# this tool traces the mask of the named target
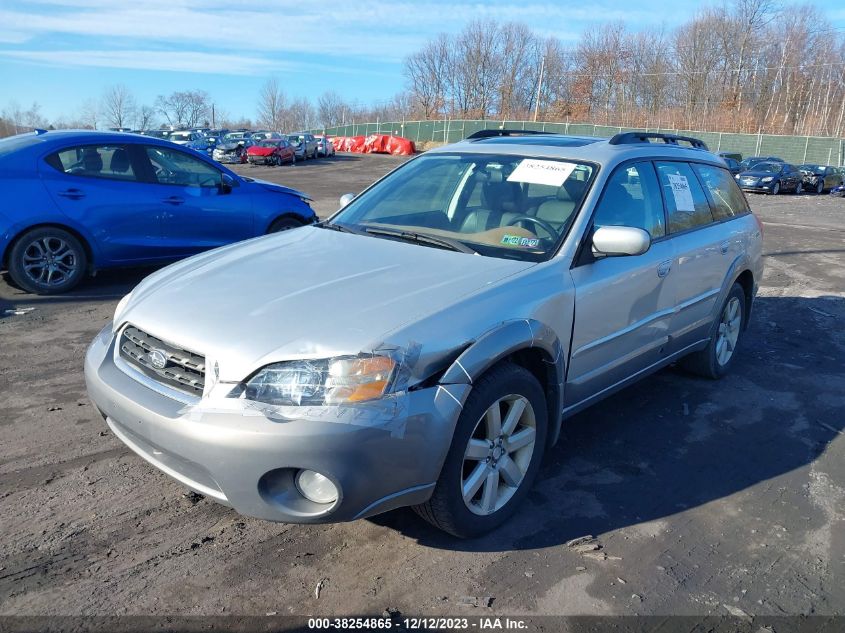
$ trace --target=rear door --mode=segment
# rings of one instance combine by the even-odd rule
[[[666,239],[665,221],[660,189],[652,163],[644,161],[620,165],[611,176],[594,213],[593,228],[611,225],[642,228],[650,233],[653,241],[647,253],[637,256],[593,258],[588,252],[583,254],[571,271],[576,292],[575,315],[566,390],[568,408],[573,407],[659,362],[665,355],[675,298],[666,278],[671,275],[674,260],[673,241]]]
[[[42,181],[54,202],[63,213],[85,227],[96,242],[100,253],[99,265],[157,259],[166,256],[161,234],[161,208],[156,202],[150,185],[139,176],[139,168],[129,144],[78,145],[65,148],[48,156],[40,169]]]
[[[742,248],[742,234],[728,224],[720,221],[730,216],[729,209],[739,201],[744,204],[744,198],[726,169],[703,164],[664,161],[656,163],[667,212],[669,238],[675,249],[675,264],[669,278],[676,300],[676,309],[671,326],[672,343],[671,351],[676,352],[707,337],[722,287],[728,270]]]
[[[162,218],[161,229],[164,243],[172,257],[181,257],[252,237],[254,233],[251,195],[238,185],[227,191],[222,187],[222,172],[202,159],[183,150],[156,145],[141,147],[142,157],[146,162],[147,176],[156,192]]]

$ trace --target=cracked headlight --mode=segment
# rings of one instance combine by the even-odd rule
[[[761,179],[761,182],[766,183],[770,182],[775,178],[771,177],[765,177]]]
[[[248,399],[275,405],[333,405],[366,401],[381,398],[388,389],[395,367],[395,362],[388,356],[343,357],[321,360],[306,360],[275,363],[263,368],[245,382],[244,396]]]

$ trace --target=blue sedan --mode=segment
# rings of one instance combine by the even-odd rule
[[[104,268],[167,262],[230,243],[315,222],[317,218],[305,194],[280,185],[242,177],[198,153],[158,139],[133,134],[74,131],[39,131],[0,140],[0,269],[7,269],[13,281],[21,288],[37,294],[57,294],[73,288],[85,275]]]

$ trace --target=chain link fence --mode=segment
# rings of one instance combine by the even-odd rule
[[[353,123],[327,128],[318,131],[337,136],[366,136],[372,134],[390,134],[407,138],[418,144],[424,142],[454,143],[480,130],[499,128],[542,131],[581,136],[609,137],[622,131],[640,131],[677,134],[696,137],[706,142],[711,151],[736,152],[746,156],[776,156],[794,164],[815,163],[830,165],[845,165],[845,139],[829,137],[793,136],[779,135],[709,132],[663,128],[628,128],[580,123],[560,123],[523,121],[465,120],[401,121]]]

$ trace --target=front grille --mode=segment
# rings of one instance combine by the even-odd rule
[[[148,334],[130,325],[125,327],[121,335],[119,353],[126,362],[161,384],[195,396],[201,396],[203,392],[205,373],[205,360],[203,356],[174,346]],[[154,365],[154,359],[161,361],[163,356],[164,367]]]

